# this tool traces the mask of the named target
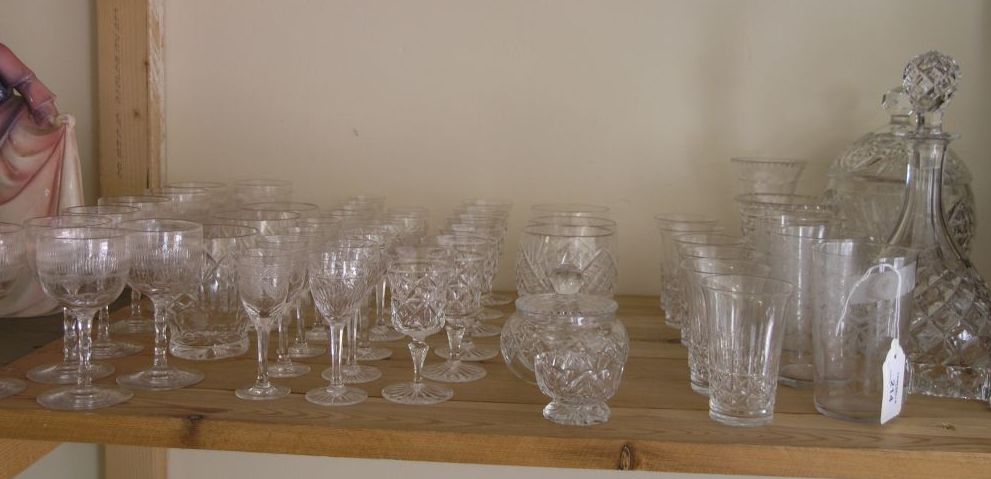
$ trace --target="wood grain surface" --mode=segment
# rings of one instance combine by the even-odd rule
[[[0,440],[0,479],[9,479],[13,478],[50,452],[58,446],[59,442],[20,440],[11,440]]]
[[[307,360],[315,369],[305,377],[273,380],[292,387],[292,396],[274,401],[239,401],[231,391],[254,380],[253,351],[240,358],[211,362],[170,361],[206,372],[206,379],[195,387],[169,392],[136,392],[133,401],[87,414],[42,410],[33,399],[51,386],[31,384],[23,394],[0,401],[0,437],[39,440],[91,442],[126,445],[490,464],[844,478],[991,477],[991,414],[984,403],[912,396],[900,417],[887,425],[851,423],[823,417],[813,407],[811,391],[779,387],[774,424],[759,428],[733,428],[714,423],[708,416],[706,399],[690,391],[684,348],[679,344],[676,331],[665,328],[654,297],[621,297],[619,315],[631,334],[632,348],[620,390],[610,402],[612,417],[608,423],[592,427],[565,427],[543,420],[541,410],[548,400],[537,389],[515,378],[499,358],[484,363],[490,375],[479,382],[453,385],[455,400],[433,407],[398,406],[381,399],[381,387],[411,378],[412,366],[403,342],[389,343],[395,357],[370,363],[383,369],[383,379],[360,386],[370,394],[369,400],[355,407],[324,408],[304,401],[305,391],[325,384],[318,374],[329,363],[326,357]],[[1,369],[0,375],[21,375],[32,366],[57,360],[61,349],[53,343]],[[147,352],[139,356],[112,361],[120,374],[142,369],[151,363]],[[477,343],[497,346],[499,338],[482,338]],[[432,338],[433,346],[443,342],[439,335]],[[130,337],[148,344],[151,338]],[[112,384],[113,376],[97,383]],[[431,353],[428,362],[441,361]]]

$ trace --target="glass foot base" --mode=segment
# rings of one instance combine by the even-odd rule
[[[665,318],[665,320],[664,324],[669,328],[681,330],[681,323],[674,320],[670,318]]]
[[[132,398],[133,393],[124,389],[111,387],[93,386],[82,388],[71,386],[58,388],[44,393],[38,396],[37,401],[43,408],[57,410],[89,410],[107,407],[122,403]]]
[[[362,365],[349,366],[345,365],[342,369],[343,380],[345,384],[359,384],[372,382],[378,379],[382,376],[382,372],[377,367]],[[331,368],[327,368],[320,374],[323,379],[330,381],[332,373]]]
[[[445,362],[426,366],[422,371],[423,376],[429,379],[442,382],[459,383],[470,382],[479,380],[485,377],[487,373],[485,369],[481,366],[476,364],[460,361],[445,361]]]
[[[295,363],[279,363],[277,362],[270,365],[268,371],[270,377],[281,378],[285,378],[298,377],[306,374],[311,371],[311,367],[305,364]]]
[[[479,321],[490,321],[504,317],[504,313],[498,310],[483,307],[479,313],[478,317]],[[483,325],[481,322],[478,322],[476,328],[477,328]],[[475,334],[473,329],[473,336],[480,337],[479,335]]]
[[[610,408],[604,403],[599,403],[587,405],[569,405],[557,401],[553,401],[544,407],[543,412],[544,418],[556,423],[564,425],[585,426],[604,423],[607,422],[610,415]]]
[[[369,346],[371,347],[359,348],[356,352],[357,359],[361,361],[371,361],[388,359],[392,356],[392,352],[389,348]]]
[[[461,361],[470,361],[474,362],[490,360],[498,356],[501,353],[495,348],[475,345],[468,347],[463,344]],[[445,359],[449,359],[450,347],[444,346],[434,350],[435,354],[440,357]]]
[[[369,339],[374,342],[387,342],[400,340],[406,337],[394,329],[387,326],[374,326],[369,332]]]
[[[409,405],[427,405],[438,404],[453,398],[453,390],[449,387],[433,383],[422,382],[424,383],[403,383],[390,385],[382,389],[382,396],[386,399],[392,402]]]
[[[187,341],[175,334],[170,341],[169,351],[173,356],[187,360],[208,361],[236,357],[246,354],[250,346],[247,334],[246,334],[241,337],[214,341],[205,340],[195,341]]]
[[[305,334],[307,341],[322,342],[328,342],[328,332],[326,328],[313,328],[309,330]]]
[[[814,372],[814,368],[812,364],[793,363],[792,364],[782,365],[779,369],[778,384],[798,389],[811,389],[814,385],[813,376]]]
[[[77,383],[78,376],[78,364],[74,363],[60,363],[55,365],[40,366],[30,370],[26,373],[26,377],[33,382],[44,384],[67,385],[73,385]],[[93,379],[98,379],[107,377],[114,373],[115,369],[112,365],[104,363],[92,362],[90,374]]]
[[[748,417],[732,416],[710,410],[709,414],[710,418],[717,422],[730,426],[741,427],[755,427],[768,425],[772,423],[774,415]]]
[[[357,388],[345,386],[328,386],[326,387],[312,389],[305,394],[305,399],[311,403],[323,406],[348,406],[357,404],[362,402],[368,397],[366,392]]]
[[[707,385],[703,385],[694,383],[690,383],[691,389],[696,393],[705,397],[709,397],[709,389]]]
[[[92,345],[92,357],[95,359],[111,359],[124,357],[133,355],[138,353],[145,348],[138,344],[120,341],[109,341],[107,342],[94,342]]]
[[[150,318],[132,318],[113,323],[111,326],[111,332],[114,334],[154,334],[154,321]]]
[[[513,300],[510,296],[502,294],[491,293],[486,295],[482,296],[481,301],[482,306],[499,306],[511,304]]]
[[[133,389],[157,391],[178,389],[190,386],[199,383],[204,377],[203,373],[197,371],[180,369],[173,367],[159,369],[149,369],[126,375],[120,376],[116,380],[119,385],[125,386]]]
[[[237,389],[235,392],[236,397],[247,400],[271,400],[284,397],[290,395],[290,388],[286,386],[270,384],[263,387],[256,384],[250,387]]]
[[[26,384],[21,380],[10,378],[6,378],[4,379],[0,379],[0,398],[4,398],[22,392],[26,388]]]
[[[477,322],[471,331],[471,336],[475,338],[500,336],[502,330],[502,326],[481,322]]]
[[[289,347],[289,356],[294,359],[299,358],[308,358],[317,357],[326,354],[326,347],[314,345],[307,343],[302,344],[295,344]]]

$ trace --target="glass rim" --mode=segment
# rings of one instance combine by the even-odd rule
[[[916,248],[892,245],[866,237],[858,238],[827,238],[819,240],[813,246],[817,253],[822,255],[840,257],[847,257],[852,255],[853,253],[836,252],[834,248],[843,245],[852,244],[863,245],[878,249],[879,252],[888,250],[900,252],[902,254],[886,254],[878,258],[906,258],[917,259],[920,250]]]
[[[765,276],[744,274],[714,274],[701,280],[703,288],[732,295],[751,296],[790,296],[794,290],[794,285],[789,282]],[[775,285],[775,290],[759,291],[741,291],[733,290],[731,286],[722,286],[718,283],[731,281],[732,280],[761,280],[764,285]]]
[[[130,233],[144,233],[148,234],[155,233],[174,233],[202,231],[202,225],[196,222],[175,218],[147,218],[145,219],[137,219],[122,221],[118,226],[119,229],[126,230]],[[149,229],[153,225],[159,225],[163,228],[155,229]]]
[[[98,198],[98,205],[101,200],[107,205],[116,204],[128,205],[135,204],[155,204],[166,203],[171,201],[169,197],[158,195],[119,195],[115,196],[107,196]]]
[[[72,215],[94,215],[98,216],[133,213],[138,213],[142,210],[137,207],[124,204],[105,204],[103,205],[79,205],[66,208],[62,210],[63,214]],[[108,209],[110,212],[101,213],[96,211]],[[114,209],[119,211],[113,212]],[[92,212],[88,210],[93,210]]]
[[[723,273],[716,271],[701,269],[696,265],[703,262],[721,265],[728,265],[755,266],[765,268],[770,274],[770,265],[749,259],[722,258],[702,257],[688,257],[680,260],[679,266],[694,273],[705,274],[709,275],[714,274],[733,274],[731,273]]]
[[[523,230],[524,234],[532,236],[555,237],[563,237],[586,238],[615,236],[615,230],[604,226],[582,225],[537,224],[526,225]],[[557,228],[562,228],[580,230],[580,232],[569,233],[558,231],[549,231]],[[547,229],[548,231],[538,231],[542,229]]]
[[[613,315],[618,309],[618,304],[615,300],[601,296],[584,294],[539,293],[520,297],[514,303],[516,308],[520,313],[530,315],[552,316],[556,318],[572,318],[592,316],[606,316]],[[566,303],[575,307],[571,308],[548,308],[547,306],[565,305]]]
[[[245,179],[236,180],[232,183],[236,187],[292,187],[292,182],[288,180],[263,178],[249,178]]]
[[[596,214],[607,214],[610,210],[609,206],[576,202],[553,202],[549,203],[538,203],[531,205],[530,212],[544,212],[554,215],[583,216],[587,213]]]
[[[112,223],[112,219],[102,215],[80,214],[75,215],[53,215],[33,217],[24,220],[23,225],[25,229],[31,231],[36,229],[53,228],[81,227],[100,226]],[[42,220],[62,221],[63,218],[69,218],[64,221],[81,221],[85,218],[90,218],[98,221],[89,224],[67,225],[60,225],[42,224]]]
[[[245,203],[238,208],[239,210],[260,211],[286,211],[299,213],[318,210],[319,206],[313,203],[293,201],[265,201],[261,202],[257,202]]]
[[[200,181],[195,180],[191,181],[184,181],[165,184],[166,187],[183,188],[197,188],[209,190],[223,189],[227,188],[228,185],[224,183],[211,181]]]
[[[38,232],[34,235],[36,240],[44,238],[58,240],[91,240],[124,238],[128,232],[116,228],[105,226],[86,226],[84,227],[58,227],[48,228]],[[67,233],[79,234],[83,234],[85,237],[61,237]]]
[[[719,231],[706,232],[686,231],[677,231],[672,235],[672,239],[676,244],[683,245],[716,246],[725,246],[744,245],[744,240],[742,237]],[[733,242],[721,243],[708,242],[705,240],[696,239],[692,237],[717,237],[725,239]]]
[[[746,253],[749,260],[756,261],[756,259],[766,255],[750,247],[743,245],[736,246],[724,245],[682,245],[677,252],[680,259],[695,258],[722,259],[742,259],[735,257],[729,257],[721,256],[717,253],[713,255],[702,255],[699,250],[704,248],[717,251]]]
[[[818,197],[812,195],[808,195],[793,193],[743,193],[735,197],[736,202],[740,204],[749,206],[764,205],[797,206],[826,206],[821,204]],[[771,201],[772,199],[789,201]]]
[[[223,210],[212,213],[211,217],[216,219],[242,221],[280,221],[297,220],[302,216],[299,212],[289,211],[259,210],[234,209]]]
[[[653,215],[653,219],[659,224],[657,225],[675,223],[709,223],[714,224],[719,223],[717,219],[707,215],[691,213],[671,212],[664,212]]]
[[[188,187],[180,187],[162,186],[164,187],[155,188],[148,190],[156,196],[164,196],[168,198],[172,196],[184,195],[201,196],[208,196],[212,193],[208,188]]]
[[[250,237],[258,235],[258,230],[254,227],[237,224],[213,223],[203,223],[202,226],[204,233],[204,239],[237,239]],[[214,235],[207,232],[219,229],[220,228],[230,228],[237,232],[220,235]]]
[[[527,220],[527,225],[548,224],[572,224],[576,226],[599,226],[617,228],[617,222],[612,219],[594,216],[578,216],[556,215],[546,215],[544,216],[532,217]]]
[[[761,156],[739,156],[739,157],[730,157],[730,163],[751,164],[755,164],[773,166],[785,166],[794,167],[799,166],[803,167],[808,164],[808,160],[799,158],[787,157],[777,157],[769,156],[765,157]]]

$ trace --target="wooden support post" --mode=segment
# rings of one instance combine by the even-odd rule
[[[141,194],[146,188],[159,186],[164,182],[165,156],[163,23],[164,2],[160,0],[96,0],[98,81],[100,195]]]
[[[16,440],[0,439],[0,479],[8,479],[14,477],[38,460],[46,455],[61,443],[56,442],[24,440]]]

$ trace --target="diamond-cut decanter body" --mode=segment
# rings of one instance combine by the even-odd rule
[[[942,110],[955,90],[959,72],[956,61],[937,52],[929,52],[913,59],[905,69],[904,84],[918,118],[918,127],[907,136],[913,145],[912,159],[908,171],[908,188],[899,222],[889,243],[918,249],[916,284],[913,294],[913,308],[907,352],[910,362],[909,392],[936,396],[988,400],[991,374],[991,295],[985,282],[951,237],[943,214],[941,177],[950,136],[942,130]]]
[[[899,87],[884,93],[882,104],[891,117],[889,124],[862,137],[849,146],[829,168],[829,185],[823,198],[825,202],[836,206],[838,212],[854,228],[882,241],[890,237],[897,225],[898,216],[893,213],[900,210],[907,187],[906,174],[913,152],[913,142],[909,137],[915,129],[911,119],[912,106],[903,88]],[[942,194],[943,210],[950,235],[956,242],[964,255],[968,256],[976,230],[976,222],[974,198],[971,188],[971,174],[959,156],[951,149],[946,150],[942,179]]]

